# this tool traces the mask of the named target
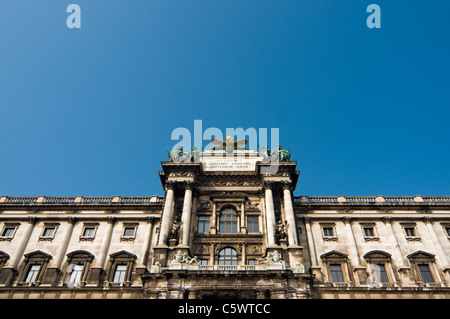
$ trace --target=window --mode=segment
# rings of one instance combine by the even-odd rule
[[[115,270],[114,275],[113,282],[118,283],[123,283],[125,280],[126,273],[127,267],[126,265],[117,265]]]
[[[55,232],[55,227],[47,227],[44,229],[43,236],[44,237],[53,237]]]
[[[95,228],[93,227],[87,227],[84,229],[83,236],[84,237],[94,237],[95,232]]]
[[[248,216],[247,219],[247,229],[248,233],[258,233],[259,231],[259,227],[258,216]]]
[[[343,277],[341,266],[340,264],[331,264],[330,267],[330,269],[332,277],[332,281],[335,282],[344,282]]]
[[[13,237],[14,233],[16,228],[11,227],[7,227],[3,230],[2,237],[9,237],[9,238]]]
[[[52,241],[54,238],[59,224],[45,224],[43,228],[42,232],[39,238],[40,241]]]
[[[204,266],[208,265],[208,260],[206,259],[200,259],[199,258],[198,263],[200,266]]]
[[[110,254],[111,262],[111,266],[109,267],[107,280],[111,286],[118,285],[120,284],[120,286],[124,285],[128,287],[132,285],[132,274],[137,256],[133,254],[123,250],[116,253]]]
[[[78,250],[67,254],[67,263],[68,265],[66,271],[67,277],[67,287],[81,287],[85,286],[90,268],[91,263],[94,257],[90,252],[83,250]]]
[[[422,279],[424,283],[434,283],[433,278],[431,274],[430,269],[428,264],[419,264],[418,266]]]
[[[219,265],[237,265],[238,259],[236,250],[232,248],[223,248],[219,253]]]
[[[137,229],[138,224],[124,224],[123,231],[122,230],[121,240],[127,241],[131,240],[132,241],[134,240],[136,235]]]
[[[450,237],[450,227],[445,227],[445,230],[448,237]]]
[[[220,217],[220,233],[237,233],[237,218],[236,211],[231,208],[227,208],[222,211]]]
[[[248,265],[255,265],[256,261],[255,259],[249,259],[248,261]]]
[[[135,232],[135,228],[133,227],[126,227],[124,230],[123,236],[126,237],[134,237]]]
[[[34,283],[36,280],[40,270],[41,265],[30,265],[30,267],[27,274],[25,281],[27,283]]]
[[[333,228],[329,227],[324,227],[323,230],[323,236],[328,237],[332,237],[334,236],[333,232]]]
[[[406,236],[412,237],[416,236],[415,233],[415,229],[411,227],[405,227],[405,230]]]
[[[384,283],[388,283],[389,281],[387,276],[386,269],[384,264],[376,264],[374,265],[377,281],[377,282]]]
[[[210,220],[209,216],[200,216],[198,220],[198,233],[209,233],[209,228]]]
[[[374,237],[374,231],[373,227],[365,227],[363,228],[364,230],[364,235],[367,237]]]
[[[80,283],[83,271],[83,264],[76,264],[72,265],[72,270],[68,279],[68,283]]]

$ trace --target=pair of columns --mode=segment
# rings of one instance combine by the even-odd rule
[[[292,190],[292,184],[289,182],[282,182],[285,215],[287,223],[287,227],[288,243],[290,247],[294,247],[298,246],[298,241],[296,231],[296,225],[293,205],[291,192]],[[275,214],[273,197],[273,193],[272,189],[275,182],[271,181],[266,181],[263,187],[265,195],[265,209],[267,228],[267,240],[268,248],[276,248],[277,246],[275,242],[275,232],[276,228],[275,219]]]
[[[169,236],[171,227],[173,223],[174,205],[175,207],[174,196],[174,189],[176,185],[176,182],[167,182],[166,185],[167,190],[163,214],[162,219],[159,239],[158,246],[166,246]],[[190,228],[192,207],[193,197],[193,191],[195,187],[195,183],[189,181],[184,183],[185,191],[181,221],[181,231],[179,245],[187,247],[189,243],[189,234]]]

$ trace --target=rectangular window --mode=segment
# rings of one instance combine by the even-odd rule
[[[248,216],[247,219],[247,229],[248,233],[258,233],[259,231],[259,227],[258,216]]]
[[[364,233],[365,237],[373,237],[375,236],[374,229],[373,227],[364,227]]]
[[[417,236],[415,234],[415,229],[412,227],[406,227],[404,228],[405,230],[406,236],[411,237]]]
[[[135,227],[126,227],[124,228],[123,237],[134,237],[135,233]]]
[[[418,265],[420,273],[421,273],[422,279],[424,283],[430,283],[434,282],[430,271],[429,266],[428,264],[421,264],[419,265]]]
[[[248,265],[255,265],[256,260],[254,259],[249,259],[248,261]]]
[[[77,283],[81,282],[81,277],[83,270],[83,265],[81,264],[74,264],[76,265],[72,265],[72,271],[68,279],[68,282],[71,283]]]
[[[389,282],[384,264],[376,264],[374,265],[377,278],[377,281],[381,283],[387,283]]]
[[[334,236],[333,229],[334,228],[328,227],[324,227],[323,230],[323,236],[326,237],[332,237]]]
[[[332,281],[335,282],[344,282],[343,277],[341,266],[340,264],[331,264],[330,267],[332,277]]]
[[[41,265],[31,265],[29,269],[28,273],[26,277],[25,282],[29,283],[33,283],[36,281]]]
[[[55,227],[46,227],[44,230],[43,235],[41,236],[46,237],[53,237],[55,233]]]
[[[199,261],[199,265],[204,266],[208,265],[208,260],[206,259],[200,259]]]
[[[200,216],[198,222],[198,233],[209,233],[209,228],[210,220],[209,216]]]
[[[5,237],[12,238],[14,234],[16,228],[14,227],[7,227],[3,230],[2,237]]]
[[[117,265],[115,271],[114,275],[113,282],[120,283],[124,282],[125,280],[126,271],[127,267],[126,265]]]
[[[84,237],[94,237],[95,231],[95,227],[87,227],[84,229],[83,236]]]

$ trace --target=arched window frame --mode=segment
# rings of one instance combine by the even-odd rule
[[[90,252],[82,250],[78,250],[67,254],[67,263],[65,267],[64,285],[68,287],[78,288],[79,287],[83,287],[86,285],[87,279],[89,275],[91,264],[94,257]],[[70,283],[69,284],[69,280],[71,275],[71,265],[82,265],[83,267],[82,273],[81,275],[80,282]]]
[[[232,247],[228,246],[223,248],[219,251],[218,258],[218,265],[227,266],[233,266],[238,265],[238,261],[239,259],[237,250]],[[230,254],[226,253],[230,252]]]
[[[49,261],[52,257],[52,256],[43,252],[38,250],[24,255],[25,258],[24,261],[19,269],[19,279],[17,285],[20,286],[39,286],[43,280]],[[39,265],[39,269],[36,278],[33,282],[26,282],[27,277],[30,270],[33,265]]]

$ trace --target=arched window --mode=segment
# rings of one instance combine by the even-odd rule
[[[219,253],[219,261],[218,259],[219,265],[237,265],[238,259],[236,250],[232,248],[223,248]]]
[[[231,208],[227,208],[223,210],[222,211],[220,215],[220,230],[219,228],[220,233],[237,233],[237,226],[238,222],[237,215],[235,210]]]

